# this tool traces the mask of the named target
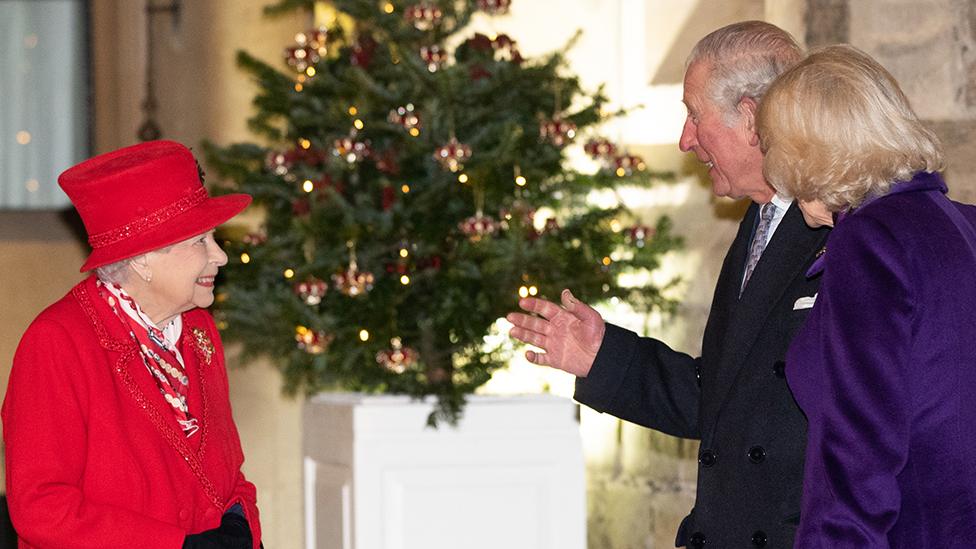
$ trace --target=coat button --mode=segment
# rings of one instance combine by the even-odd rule
[[[703,549],[705,545],[706,539],[704,534],[700,532],[695,532],[690,536],[689,541],[689,546],[693,549]]]
[[[752,544],[756,547],[766,547],[768,540],[768,538],[765,532],[759,530],[754,532],[751,538]]]
[[[706,449],[700,454],[699,458],[699,462],[702,466],[707,468],[713,466],[717,460],[717,456],[714,451]]]
[[[189,512],[185,509],[180,509],[178,515],[180,520],[182,521],[186,521],[189,517]]]
[[[784,360],[779,360],[774,363],[773,368],[774,375],[780,378],[785,378],[785,370],[786,364]]]
[[[763,447],[759,446],[754,446],[748,450],[748,454],[749,460],[753,463],[758,464],[764,461],[766,456],[766,452]]]
[[[203,521],[207,523],[212,523],[219,524],[221,520],[222,513],[217,510],[217,509],[212,507],[208,507],[208,509],[204,512]]]

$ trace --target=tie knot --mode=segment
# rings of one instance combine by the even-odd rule
[[[776,209],[776,205],[772,202],[762,205],[761,218],[764,222],[769,223],[775,215]]]

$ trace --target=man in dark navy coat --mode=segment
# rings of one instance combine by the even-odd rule
[[[783,358],[790,342],[816,298],[819,281],[804,274],[826,242],[827,229],[808,229],[797,206],[774,192],[763,177],[761,152],[755,126],[757,105],[770,82],[801,58],[800,48],[788,33],[768,23],[752,21],[725,26],[702,39],[690,54],[684,81],[684,100],[688,114],[679,143],[682,151],[692,152],[707,166],[715,195],[752,200],[722,266],[703,338],[701,358],[674,351],[662,342],[604,322],[599,313],[564,290],[559,304],[535,298],[522,299],[519,306],[536,315],[510,313],[513,337],[540,347],[546,353],[526,352],[529,361],[558,368],[577,375],[575,399],[599,411],[676,436],[700,440],[698,483],[695,507],[679,527],[675,546],[695,548],[792,547],[799,515],[806,423],[785,382]]]

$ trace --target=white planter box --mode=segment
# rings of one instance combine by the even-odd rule
[[[397,396],[372,396],[341,394],[321,394],[310,399],[305,407],[304,427],[306,540],[307,549],[585,549],[586,521],[584,470],[576,406],[571,400],[547,395],[508,397],[471,396],[457,429],[445,424],[436,430],[424,427],[432,405]]]

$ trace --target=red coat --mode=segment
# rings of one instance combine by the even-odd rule
[[[241,474],[243,455],[231,412],[222,346],[213,321],[204,309],[183,313],[183,330],[179,345],[190,381],[189,407],[200,420],[201,430],[187,440],[146,368],[131,337],[98,292],[92,276],[39,315],[25,333],[16,353],[2,412],[6,458],[6,479],[9,510],[22,547],[71,548],[180,548],[186,535],[218,527],[223,512],[237,502],[243,505],[257,548],[261,539],[255,487]]]

